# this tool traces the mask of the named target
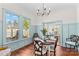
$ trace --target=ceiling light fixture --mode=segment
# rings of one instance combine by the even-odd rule
[[[44,4],[43,2],[43,7],[42,8],[44,9],[40,10],[38,7],[37,12],[37,16],[48,16],[49,15],[51,11],[50,8],[47,9]]]

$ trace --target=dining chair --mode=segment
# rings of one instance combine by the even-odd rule
[[[50,52],[53,52],[53,55],[56,56],[56,50],[58,39],[56,38],[53,39],[55,40],[47,40],[53,42],[53,44],[48,46],[50,46]],[[50,53],[50,55],[51,55],[51,54]]]
[[[54,45],[54,57],[56,54],[56,49],[58,41],[58,38],[57,38]]]
[[[35,56],[47,56],[47,50],[46,46],[44,46],[42,41],[38,40],[34,40],[34,52]]]

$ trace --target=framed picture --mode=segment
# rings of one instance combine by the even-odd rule
[[[24,38],[29,38],[29,29],[30,23],[28,18],[24,17],[20,18],[22,19],[22,23],[23,31],[22,29],[23,37]]]
[[[6,30],[5,28],[6,32],[6,38],[9,40],[14,40],[18,39],[18,34],[19,30],[18,32],[19,29],[18,24],[19,16],[16,15],[16,14],[9,12],[5,12],[5,21],[6,25],[5,23],[6,27]]]

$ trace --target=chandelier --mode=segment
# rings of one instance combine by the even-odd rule
[[[37,16],[46,16],[50,15],[51,10],[49,9],[51,8],[46,8],[44,4],[43,2],[43,6],[41,11],[38,7],[37,12]]]

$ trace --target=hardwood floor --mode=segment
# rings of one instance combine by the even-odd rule
[[[33,44],[32,44],[28,46],[26,46],[24,47],[13,52],[12,52],[11,56],[33,56],[34,49],[33,48]],[[69,52],[71,50],[67,48],[62,47],[58,45],[56,49],[56,56],[79,56],[79,53],[77,52],[74,53],[74,49],[71,49],[73,51]],[[51,54],[52,55],[53,55],[52,51]]]
[[[33,44],[31,44],[29,45],[24,47],[15,51],[11,53],[11,56],[32,56],[33,54],[33,50],[34,50],[33,48]]]

